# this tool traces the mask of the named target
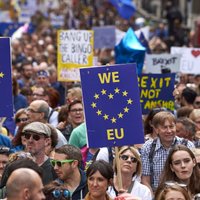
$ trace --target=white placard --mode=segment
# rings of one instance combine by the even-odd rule
[[[200,48],[195,48],[177,47],[171,47],[171,54],[179,54],[181,55],[180,66],[180,72],[184,73],[195,74],[200,74]]]
[[[180,64],[180,60],[181,56],[177,54],[174,55],[170,54],[147,54],[146,57],[146,68],[145,72],[148,73],[162,73],[162,70],[168,70],[172,73],[175,73],[181,71],[179,70]]]

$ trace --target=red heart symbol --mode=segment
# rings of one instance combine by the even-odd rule
[[[194,57],[198,57],[200,54],[200,50],[192,50],[191,52]]]

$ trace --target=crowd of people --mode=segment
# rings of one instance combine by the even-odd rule
[[[175,108],[174,113],[162,107],[153,108],[148,114],[143,116],[145,143],[119,147],[117,152],[115,148],[106,147],[98,148],[87,148],[87,132],[82,97],[81,82],[57,82],[57,43],[56,38],[57,30],[56,26],[66,29],[74,29],[89,30],[94,26],[114,25],[122,31],[126,31],[130,26],[135,30],[145,25],[148,20],[137,20],[134,16],[129,20],[122,19],[112,4],[107,1],[74,0],[70,1],[53,1],[49,4],[43,0],[35,1],[34,13],[30,20],[35,27],[34,33],[24,32],[20,37],[12,39],[11,43],[12,49],[12,76],[14,117],[6,119],[1,127],[0,142],[0,198],[26,200],[59,199],[80,200],[78,199],[93,200],[168,200],[174,199],[185,200],[197,200],[200,195],[200,92],[200,82],[199,75],[187,74],[180,74],[180,78],[176,83],[173,94],[175,99]],[[166,16],[169,24],[161,22],[154,24],[150,22],[150,37],[149,44],[150,50],[155,53],[169,52],[171,45],[184,46],[195,46],[193,39],[182,27],[182,17],[180,13],[176,15],[169,9],[174,5],[169,3],[168,7],[169,11]],[[113,49],[95,49],[94,52],[100,66],[114,62]],[[10,10],[11,21],[17,21],[19,17],[15,5],[5,1],[1,8]],[[53,16],[58,18],[55,25],[53,21]],[[23,5],[26,1],[20,1]]]

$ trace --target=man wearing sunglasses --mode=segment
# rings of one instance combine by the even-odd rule
[[[26,150],[31,153],[31,155],[35,158],[35,162],[40,166],[43,168],[43,183],[46,184],[57,178],[56,174],[52,167],[50,162],[50,158],[45,154],[45,148],[51,143],[50,138],[51,134],[51,130],[46,124],[39,122],[32,122],[24,127],[22,131],[23,134],[26,140]]]
[[[55,172],[57,173],[58,177],[57,181],[60,183],[65,185],[72,195],[72,200],[74,200],[83,199],[87,193],[88,192],[87,188],[86,177],[85,173],[80,169],[80,167],[82,160],[82,156],[81,152],[79,148],[72,145],[65,145],[55,150],[54,160],[51,160],[51,163],[54,168]]]

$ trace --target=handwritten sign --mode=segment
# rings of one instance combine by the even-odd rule
[[[93,31],[79,30],[71,30],[67,31],[62,30],[58,31],[58,49],[57,53],[58,65],[58,80],[61,81],[77,81],[76,79],[80,80],[79,72],[79,68],[81,67],[85,67],[92,66],[93,64]]]
[[[138,79],[140,90],[140,100],[143,114],[148,114],[148,113],[152,108],[159,107],[164,107],[172,111],[174,110],[174,100],[173,93],[175,81],[175,73],[171,73],[173,74],[144,74],[138,77]]]
[[[199,74],[200,72],[200,48],[195,48],[177,47],[171,47],[171,54],[179,54],[181,55],[180,66],[180,72],[184,73],[193,74]]]
[[[13,115],[13,106],[12,87],[11,68],[11,59],[10,42],[10,38],[0,38],[0,91],[1,95],[0,102],[0,117],[12,117]]]
[[[119,65],[90,68],[82,68],[80,69],[83,98],[87,130],[88,146],[91,147],[97,147],[118,146],[138,144],[144,142],[144,138],[142,120],[142,116],[140,104],[140,97],[136,72],[136,64]]]
[[[181,56],[177,54],[178,55],[164,54],[147,54],[146,57],[146,68],[145,72],[148,73],[161,73],[165,70],[166,71],[168,70],[169,72],[167,73],[174,73],[179,72],[180,64],[180,60]]]

